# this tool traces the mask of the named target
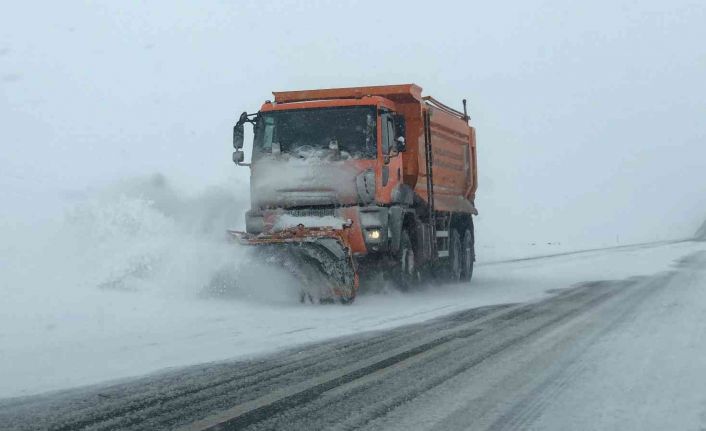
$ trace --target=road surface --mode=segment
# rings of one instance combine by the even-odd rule
[[[102,430],[125,429],[240,430],[305,429],[400,429],[460,430],[563,429],[706,429],[706,288],[706,247],[682,257],[670,270],[647,276],[605,281],[598,273],[595,280],[553,291],[551,295],[530,301],[472,308],[419,323],[306,345],[251,360],[198,365],[120,383],[0,401],[0,429]]]

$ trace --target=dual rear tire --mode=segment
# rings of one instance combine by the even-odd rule
[[[449,254],[447,263],[445,267],[445,273],[450,282],[470,281],[473,273],[474,255],[474,241],[471,229],[466,229],[461,232],[457,229],[451,229],[449,236]]]
[[[474,241],[472,229],[468,228],[461,230],[452,228],[449,234],[449,255],[445,264],[441,266],[443,278],[453,283],[470,281],[473,275],[474,257]],[[400,249],[396,257],[396,263],[393,273],[393,279],[400,290],[405,291],[418,284],[421,280],[421,272],[417,265],[413,245],[409,233],[404,229],[400,239]]]

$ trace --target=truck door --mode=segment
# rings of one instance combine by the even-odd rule
[[[394,117],[390,111],[384,111],[381,115],[381,142],[379,154],[377,190],[377,201],[383,203],[390,203],[392,192],[395,186],[401,181],[402,175],[402,159],[397,152]]]

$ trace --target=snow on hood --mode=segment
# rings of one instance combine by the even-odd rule
[[[253,207],[276,206],[293,206],[347,204],[355,204],[358,200],[355,182],[355,178],[362,170],[349,161],[332,161],[312,154],[307,158],[283,157],[278,158],[268,157],[261,158],[253,164],[251,174],[251,195]]]

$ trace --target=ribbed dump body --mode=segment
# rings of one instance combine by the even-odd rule
[[[436,210],[445,211],[476,212],[473,203],[477,186],[475,129],[469,126],[462,113],[455,113],[433,105],[425,102],[425,108],[430,114],[430,128],[434,198]],[[421,151],[418,160],[420,178],[416,184],[415,191],[426,200],[427,196],[426,177],[427,173],[425,152]],[[423,138],[420,147],[424,148]]]

